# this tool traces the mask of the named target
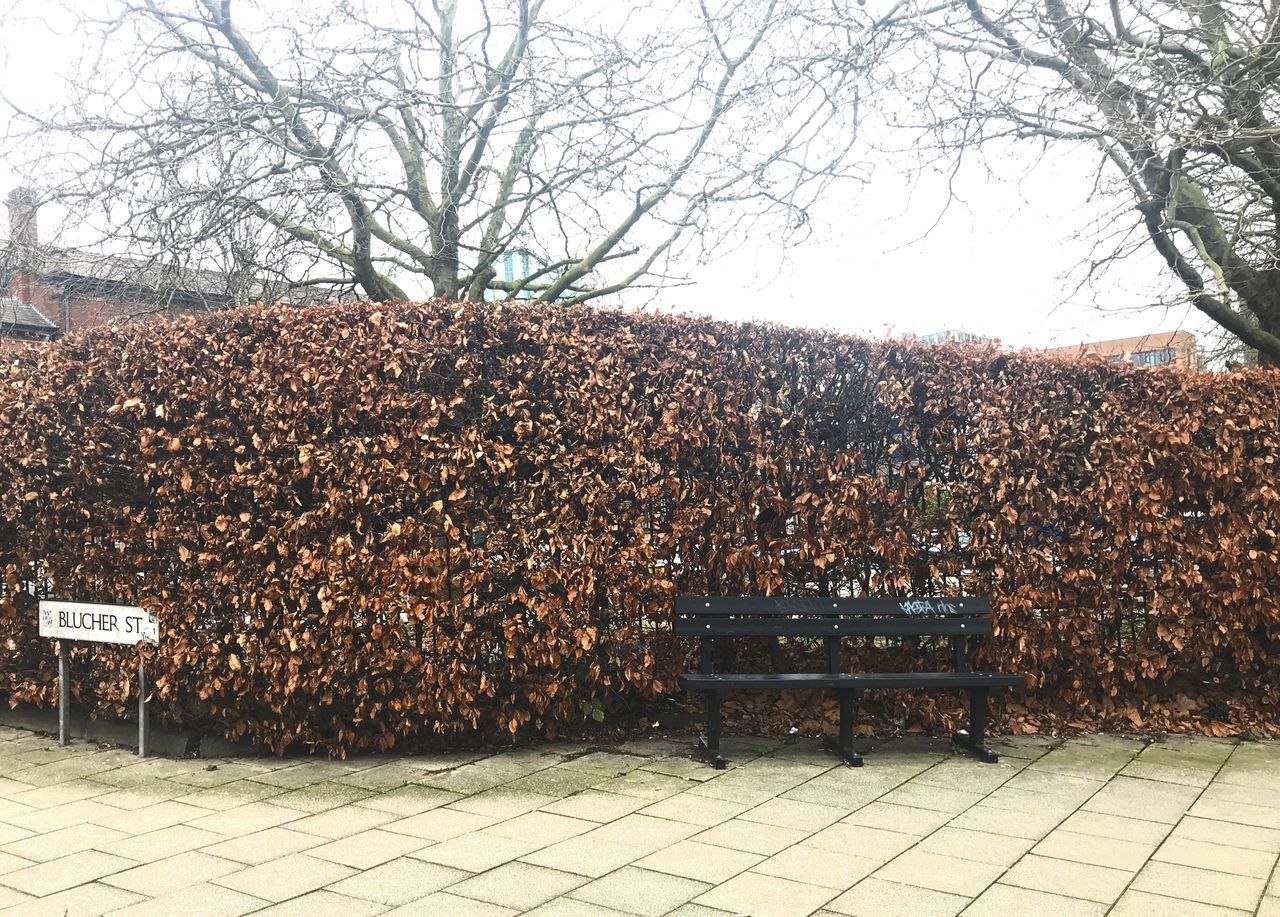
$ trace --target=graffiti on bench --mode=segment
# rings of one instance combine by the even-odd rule
[[[937,615],[956,614],[959,610],[955,604],[948,602],[925,599],[912,599],[898,603],[898,608],[907,615]]]

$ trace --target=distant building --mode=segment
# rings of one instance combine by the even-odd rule
[[[929,344],[952,343],[993,343],[995,339],[964,331],[949,329],[929,334],[920,336],[919,341]]]
[[[1092,355],[1100,356],[1112,362],[1127,362],[1144,367],[1171,366],[1194,370],[1199,368],[1195,336],[1187,331],[1180,330],[1105,341],[1089,342],[1043,349],[1045,355],[1057,357],[1078,357]]]
[[[159,315],[171,316],[222,308],[256,300],[279,301],[290,292],[283,283],[267,284],[258,279],[205,270],[171,270],[162,264],[102,253],[45,245],[40,242],[37,218],[39,199],[30,189],[19,188],[8,194],[9,238],[0,244],[0,339],[47,340],[73,330],[120,320],[134,320]],[[318,287],[309,289],[304,301],[324,301],[334,298],[334,290]],[[289,301],[299,304],[297,296],[289,296]]]
[[[547,271],[548,261],[528,248],[516,247],[503,252],[495,266],[495,281],[501,283],[502,287],[488,289],[485,294],[486,300],[495,301],[506,299],[531,299],[536,297],[541,290],[559,276],[559,271]],[[518,286],[527,279],[529,286],[513,291]]]

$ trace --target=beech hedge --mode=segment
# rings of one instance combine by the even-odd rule
[[[193,319],[93,330],[0,357],[0,698],[54,705],[57,671],[49,642],[38,637],[34,603],[42,596],[140,604],[160,616],[163,639],[149,654],[156,716],[174,725],[211,729],[283,749],[298,743],[337,754],[416,741],[551,735],[583,723],[585,710],[635,710],[671,692],[691,650],[668,633],[675,594],[988,594],[996,608],[997,636],[984,647],[985,663],[1028,675],[1028,689],[1003,703],[997,725],[1015,731],[1103,727],[1270,732],[1280,720],[1280,487],[1277,373],[1194,374],[967,347],[862,340],[826,332],[599,309],[435,302],[290,308],[259,306]],[[74,696],[97,716],[126,716],[136,697],[132,651],[77,649]],[[949,729],[962,705],[955,698],[892,692],[866,698],[864,715],[910,730]],[[892,646],[846,640],[845,665],[875,668],[938,666],[946,649],[923,640]],[[740,707],[742,714],[827,729],[832,707],[816,694]],[[815,645],[746,648],[799,666],[821,658]]]

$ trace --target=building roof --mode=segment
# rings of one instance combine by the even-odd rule
[[[0,296],[0,330],[11,330],[46,335],[56,334],[59,327],[33,306],[15,299]]]
[[[38,250],[22,252],[13,262],[46,277],[58,275],[123,286],[154,293],[184,293],[192,296],[247,301],[271,297],[267,284],[248,277],[247,282],[237,283],[237,278],[221,272],[199,269],[179,268],[159,262],[70,248],[54,248],[42,246]],[[17,245],[10,245],[11,256],[19,253]]]
[[[159,260],[109,254],[73,248],[56,248],[49,246],[25,246],[12,242],[0,242],[0,263],[51,278],[59,277],[164,296],[176,295],[196,300],[207,300],[219,305],[285,299],[296,305],[330,301],[343,298],[343,290],[325,283],[293,290],[283,281],[164,263]]]

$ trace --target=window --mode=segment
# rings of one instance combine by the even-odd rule
[[[1174,350],[1167,347],[1158,349],[1134,352],[1131,357],[1131,362],[1136,365],[1143,366],[1157,366],[1172,363],[1174,359]]]

